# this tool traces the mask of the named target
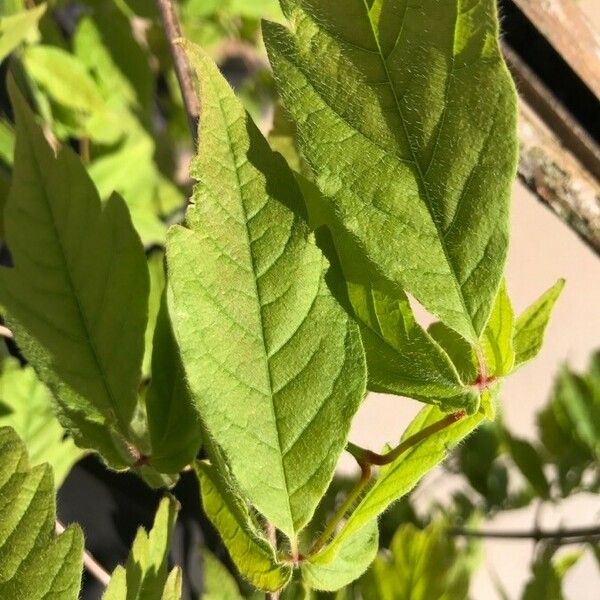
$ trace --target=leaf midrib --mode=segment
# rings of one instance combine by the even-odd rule
[[[81,325],[85,333],[85,337],[89,344],[93,360],[100,375],[101,380],[112,408],[116,420],[124,435],[128,432],[128,424],[124,422],[118,410],[118,403],[102,363],[99,358],[99,354],[94,341],[91,329],[78,294],[76,289],[67,255],[62,243],[49,196],[46,189],[45,180],[42,174],[37,158],[38,154],[35,144],[30,142],[29,145],[32,150],[36,160],[33,161],[39,180],[44,183],[42,186],[43,194],[60,255],[65,268],[67,282],[74,300]],[[29,131],[30,141],[32,138],[32,132],[27,121],[25,124]],[[55,159],[57,163],[60,159],[60,155],[57,155]],[[102,218],[102,213],[103,207],[101,207],[100,218]]]
[[[283,461],[283,447],[280,430],[277,426],[278,417],[274,399],[273,384],[268,351],[264,332],[265,328],[260,293],[257,280],[257,273],[248,224],[248,214],[246,209],[242,186],[237,165],[237,157],[235,151],[235,146],[231,137],[228,124],[220,95],[217,89],[213,86],[213,90],[218,101],[231,158],[233,159],[233,170],[236,179],[238,195],[244,219],[244,229],[252,273],[255,293],[256,308],[260,323],[260,339],[262,343],[264,354],[264,365],[269,387],[269,404],[274,422],[277,436],[277,444],[279,449],[278,462],[286,489],[285,495],[287,502],[289,521],[293,529],[295,525],[289,494],[290,486],[286,470]],[[213,85],[211,81],[208,85]]]
[[[367,19],[369,23],[382,65],[384,69],[388,84],[393,96],[397,111],[400,118],[407,143],[420,182],[425,194],[425,204],[440,241],[440,246],[443,252],[451,272],[453,282],[471,330],[472,337],[472,341],[477,340],[477,336],[457,275],[454,264],[451,259],[446,246],[443,233],[434,215],[432,208],[432,204],[426,180],[409,135],[405,119],[393,81],[372,20],[366,0],[362,0]],[[428,171],[434,158],[433,152]],[[456,33],[456,22],[455,20],[454,31],[454,37]],[[397,39],[396,45],[400,44],[400,39]],[[442,132],[438,130],[438,136]],[[407,7],[406,11],[411,7]]]

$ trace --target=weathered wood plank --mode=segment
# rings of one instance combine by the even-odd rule
[[[600,99],[600,34],[596,32],[580,8],[574,0],[512,0],[525,15],[536,27],[569,64],[592,92]]]

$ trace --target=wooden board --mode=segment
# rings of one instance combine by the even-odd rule
[[[600,99],[600,35],[593,27],[574,0],[512,0],[515,4],[563,57],[591,91]],[[600,10],[600,0],[596,0],[599,5],[597,10]]]

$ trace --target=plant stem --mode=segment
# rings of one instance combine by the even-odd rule
[[[449,534],[453,536],[470,537],[494,539],[516,539],[540,541],[543,540],[551,540],[561,545],[576,543],[583,543],[591,541],[600,541],[600,526],[591,526],[578,528],[549,530],[535,529],[527,531],[511,531],[507,530],[501,531],[476,530],[457,528],[451,528],[447,530]]]
[[[314,555],[328,542],[338,525],[353,506],[367,486],[371,478],[372,466],[376,465],[380,466],[389,464],[406,451],[458,421],[466,416],[465,411],[458,411],[450,414],[406,439],[395,448],[386,454],[379,454],[367,449],[358,446],[350,442],[346,445],[346,449],[356,459],[361,469],[361,476],[359,480],[349,493],[347,497],[337,510],[323,531],[314,543],[309,554]]]
[[[105,587],[107,587],[111,579],[110,575],[92,556],[89,552],[84,551],[83,561],[85,569]],[[65,530],[64,524],[57,520],[55,522],[55,530],[58,535],[62,534]]]
[[[364,462],[359,462],[361,469],[361,476],[359,480],[348,494],[345,500],[336,511],[322,532],[313,544],[310,553],[312,555],[316,554],[328,541],[335,531],[338,525],[352,507],[368,484],[371,477],[371,464]]]
[[[184,50],[177,42],[182,36],[181,29],[175,9],[173,0],[156,0],[167,40],[169,45],[188,120],[191,135],[195,146],[197,145],[198,125],[201,109],[200,102],[195,90],[191,68]]]
[[[350,442],[347,445],[346,450],[355,457],[360,466],[364,463],[381,466],[389,464],[395,460],[403,453],[417,444],[460,420],[466,416],[465,411],[458,411],[447,415],[442,419],[428,426],[405,440],[389,452],[384,454],[379,454],[367,449],[358,446]]]

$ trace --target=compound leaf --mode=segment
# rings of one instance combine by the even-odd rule
[[[416,297],[428,309],[475,344],[487,321],[502,276],[508,241],[508,209],[517,156],[515,89],[499,50],[496,0],[419,0],[349,0],[343,3],[326,0],[281,0],[281,4],[291,29],[270,23],[262,24],[265,41],[284,104],[297,124],[300,147],[322,192],[329,199],[335,219],[330,225],[340,244],[354,239],[371,262],[373,275],[381,273]]]
[[[191,45],[188,51],[199,75],[203,106],[199,135],[203,140],[191,172],[199,181],[186,215],[186,227],[176,226],[169,231],[167,247],[170,312],[191,390],[207,429],[223,449],[234,476],[246,496],[269,521],[292,538],[309,520],[327,487],[346,442],[350,421],[363,398],[365,387],[364,355],[358,329],[333,297],[325,281],[328,265],[302,218],[302,199],[293,175],[279,154],[273,153],[212,61]]]
[[[79,595],[83,558],[83,534],[78,526],[70,526],[58,537],[54,537],[55,519],[55,490],[51,468],[46,464],[30,468],[25,446],[11,427],[0,427],[0,511],[2,515],[0,522],[0,597],[24,600],[43,600],[49,598],[59,598],[63,600],[77,600]]]
[[[278,563],[274,549],[260,532],[252,519],[242,498],[238,496],[223,470],[217,470],[214,466],[198,461],[196,468],[204,511],[219,533],[232,559],[242,576],[258,589],[275,592],[283,587],[291,577],[291,567]]]
[[[55,156],[25,101],[13,85],[11,89],[16,121],[17,137],[12,185],[5,209],[5,239],[11,254],[13,267],[0,269],[0,301],[8,313],[9,323],[20,346],[40,377],[57,398],[63,424],[71,431],[78,445],[86,448],[95,447],[117,469],[132,463],[132,459],[123,438],[137,441],[131,426],[137,400],[147,316],[148,272],[142,245],[132,226],[126,206],[120,198],[112,197],[103,206],[93,185],[76,155],[66,147]]]
[[[543,342],[544,334],[550,318],[552,310],[564,287],[565,279],[559,279],[556,283],[522,313],[516,321],[515,326],[514,341],[513,341],[515,353],[514,369],[534,358],[540,350]]]

